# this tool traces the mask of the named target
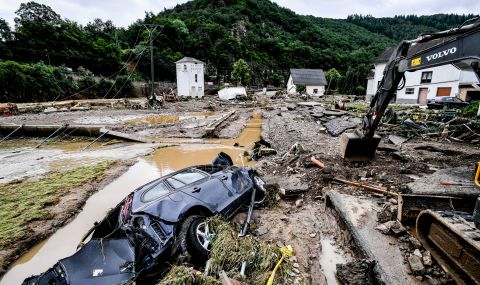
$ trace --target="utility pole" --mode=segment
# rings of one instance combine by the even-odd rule
[[[158,26],[159,25],[149,24],[144,24],[145,27],[149,33],[150,54],[151,72],[151,88],[150,97],[153,101],[154,97],[154,66],[153,47],[153,33],[156,29]]]

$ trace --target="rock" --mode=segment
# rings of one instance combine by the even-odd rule
[[[291,110],[289,111],[295,110],[297,106],[294,104],[290,104],[286,105],[287,110]]]
[[[410,237],[409,237],[408,241],[409,239],[409,241],[412,245],[414,247],[418,249],[422,248],[422,245],[419,240],[412,236]]]
[[[404,162],[408,162],[408,159],[405,154],[404,154],[400,152],[393,152],[389,154],[391,155],[390,156],[394,159]]]
[[[299,268],[300,267],[299,263],[296,263],[296,262],[291,265],[295,268]]]
[[[367,178],[368,172],[369,171],[364,170],[363,171],[359,171],[357,175],[358,175],[359,178]]]
[[[377,213],[377,218],[380,223],[386,223],[386,222],[394,220],[396,213],[394,215],[392,212],[390,203],[386,203],[382,209],[382,210]]]
[[[400,222],[396,221],[395,222],[394,226],[392,226],[391,231],[392,231],[394,235],[398,237],[403,235],[407,233],[407,231]]]
[[[74,111],[83,111],[90,110],[90,107],[84,106],[77,106],[73,107],[69,110]]]
[[[330,135],[335,136],[335,137],[341,135],[345,130],[354,128],[359,124],[355,121],[346,120],[342,118],[336,118],[327,122],[324,126],[327,130]]]
[[[419,249],[415,249],[413,253],[414,255],[419,257],[422,258],[422,254]]]
[[[341,110],[332,109],[328,110],[325,110],[323,111],[324,115],[329,116],[334,116],[336,117],[345,115],[348,112]]]
[[[304,200],[302,199],[298,199],[297,201],[296,199],[295,205],[298,209],[299,208],[303,206],[303,204]]]
[[[322,104],[318,102],[299,102],[298,101],[297,106],[303,107],[307,107],[312,108],[316,106],[321,106]]]
[[[393,198],[390,198],[389,201],[391,203],[394,205],[397,205],[398,202],[397,199]]]
[[[389,234],[389,233],[391,229],[394,225],[397,222],[393,221],[388,221],[376,227],[375,229],[379,230],[381,232],[386,235]]]
[[[315,238],[317,234],[316,233],[312,233],[309,235],[311,238]]]
[[[280,107],[280,111],[284,112],[288,111],[288,108],[286,107]]]
[[[268,233],[268,227],[264,225],[262,225],[262,226],[255,230],[255,234],[256,236],[260,236],[264,235]]]
[[[336,276],[340,282],[340,284],[360,285],[367,284],[377,284],[374,271],[375,261],[365,260],[357,260],[344,264],[336,264]]]
[[[422,258],[423,264],[426,266],[432,266],[433,262],[432,259],[431,254],[428,250],[424,252]]]
[[[51,113],[58,112],[57,108],[53,107],[49,107],[45,109],[42,111],[45,113]]]
[[[418,275],[419,276],[415,276],[416,279],[420,281],[423,281],[423,277]]]
[[[422,273],[425,269],[425,268],[421,260],[418,256],[414,255],[410,255],[407,259],[408,262],[411,269],[414,273]]]
[[[389,141],[395,145],[399,145],[403,143],[409,139],[400,136],[394,135],[389,135],[388,138]]]

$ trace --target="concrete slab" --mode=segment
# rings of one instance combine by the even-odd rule
[[[345,194],[332,190],[327,195],[329,199],[351,232],[354,239],[359,247],[368,258],[376,261],[374,269],[378,277],[384,284],[395,285],[417,285],[423,283],[415,279],[413,275],[408,275],[407,266],[404,262],[404,259],[397,240],[391,237],[385,235],[374,229],[377,226],[376,215],[380,208],[373,198],[362,197]]]
[[[455,168],[450,168],[439,170],[432,174],[424,176],[409,184],[408,185],[414,194],[436,195],[463,196],[470,196],[475,197],[479,195],[480,193],[474,184],[475,169],[466,167],[457,167]],[[441,185],[440,181],[455,182],[461,183],[465,185]]]

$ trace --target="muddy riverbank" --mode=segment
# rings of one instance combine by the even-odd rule
[[[7,248],[0,250],[0,254],[1,274],[3,274],[12,262],[25,253],[32,247],[39,242],[47,238],[53,233],[71,221],[81,210],[87,199],[93,194],[110,183],[126,171],[133,165],[134,160],[120,161],[115,162],[97,178],[80,187],[68,189],[68,193],[62,196],[59,202],[44,209],[50,213],[50,218],[46,220],[33,221],[28,224],[28,230],[26,235],[20,240],[11,245]]]

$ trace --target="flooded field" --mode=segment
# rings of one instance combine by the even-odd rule
[[[223,151],[231,156],[236,165],[253,165],[255,162],[248,162],[244,152],[260,138],[261,128],[261,114],[255,114],[237,139],[222,139],[212,141],[208,144],[189,144],[160,148],[150,155],[142,158],[125,173],[106,187],[89,198],[80,214],[70,223],[59,230],[48,239],[38,244],[14,263],[0,281],[0,285],[20,284],[26,277],[43,272],[55,264],[58,260],[73,254],[84,233],[93,226],[94,222],[102,219],[109,210],[117,204],[127,195],[136,188],[154,179],[182,168],[198,164],[210,164],[218,153]],[[67,147],[63,150],[68,152],[71,148],[82,147],[83,143]]]

